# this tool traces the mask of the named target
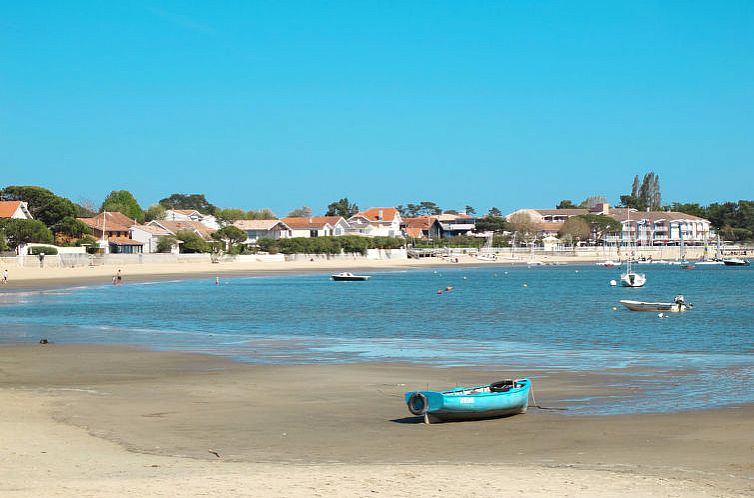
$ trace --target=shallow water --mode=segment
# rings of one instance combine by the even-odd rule
[[[637,268],[648,275],[648,285],[642,289],[610,288],[608,281],[619,278],[619,270],[591,266],[451,268],[373,273],[369,282],[331,282],[326,275],[227,278],[218,287],[212,279],[129,284],[118,286],[108,285],[39,292],[0,293],[1,342],[36,341],[42,336],[54,342],[83,342],[138,345],[152,348],[221,354],[248,362],[293,363],[380,361],[403,361],[450,366],[487,366],[524,372],[528,369],[609,372],[616,377],[616,387],[639,386],[638,392],[604,403],[574,400],[572,410],[577,413],[617,413],[707,408],[754,401],[754,268],[715,267],[684,270],[674,266],[642,265]],[[654,313],[627,312],[617,301],[623,299],[668,301],[681,292],[696,309],[662,319]],[[452,285],[452,292],[436,293]]]

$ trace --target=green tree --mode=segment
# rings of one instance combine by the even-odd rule
[[[559,231],[559,236],[562,238],[570,238],[571,240],[584,241],[589,239],[591,232],[590,224],[582,216],[575,216],[567,219],[563,224]]]
[[[441,209],[436,203],[427,201],[421,201],[417,213],[420,216],[425,216],[438,215],[442,213]]]
[[[237,208],[218,208],[215,213],[216,218],[224,223],[232,223],[239,220],[247,219],[247,212],[241,209]]]
[[[93,233],[88,225],[72,217],[65,217],[59,222],[51,227],[53,233],[57,234],[59,233],[72,238],[79,238],[85,235]]]
[[[475,232],[487,232],[491,231],[498,234],[512,230],[510,225],[502,216],[493,216],[489,214],[476,220],[475,227]]]
[[[207,201],[204,194],[182,194],[176,193],[160,200],[159,203],[167,209],[191,209],[196,210],[203,214],[214,214],[216,210],[216,206]]]
[[[354,203],[350,203],[347,197],[344,197],[337,201],[329,204],[327,209],[326,216],[340,216],[346,219],[356,214],[359,210],[358,206]]]
[[[208,253],[212,251],[212,246],[206,241],[194,232],[189,230],[183,230],[176,233],[176,238],[182,242],[179,247],[181,253]]]
[[[247,212],[246,219],[256,220],[273,219],[277,219],[277,218],[273,211],[267,208],[256,210],[251,210]]]
[[[556,209],[573,209],[578,208],[578,206],[574,204],[571,200],[565,199],[563,200],[562,200],[556,205]]]
[[[173,248],[177,243],[177,239],[172,236],[162,236],[158,241],[156,249],[158,253],[167,253],[171,252]]]
[[[30,243],[53,243],[54,239],[52,232],[40,220],[12,219],[4,219],[0,221],[0,231],[3,232],[8,245],[12,248],[16,248],[19,244]]]
[[[100,211],[104,211],[119,212],[135,220],[141,224],[144,220],[145,216],[143,211],[134,197],[128,190],[119,190],[117,191],[113,191],[106,197],[101,206]]]
[[[229,252],[232,250],[234,245],[244,242],[247,238],[246,232],[233,225],[228,225],[212,233],[212,238],[223,242],[225,246],[225,250]]]
[[[157,204],[152,204],[144,213],[144,217],[145,221],[161,220],[165,219],[165,214],[166,210],[163,205]]]
[[[589,224],[590,231],[595,237],[596,241],[604,240],[604,237],[610,233],[620,232],[622,229],[622,224],[618,221],[610,216],[593,214],[586,214],[575,217],[576,218],[582,219]]]
[[[288,213],[288,217],[308,217],[312,216],[312,211],[310,207],[306,206],[301,206],[303,207],[297,208]]]
[[[470,216],[472,216],[476,215],[476,211],[472,206],[468,205],[466,205],[465,208],[465,213]]]
[[[499,209],[495,207],[492,207],[488,212],[488,216],[499,217],[503,217],[502,211]]]
[[[51,226],[59,222],[66,217],[76,217],[78,211],[75,205],[68,199],[63,197],[59,197],[49,190],[41,187],[33,186],[9,186],[0,191],[0,200],[18,200],[27,202],[30,212],[34,219],[41,221],[47,226]]]

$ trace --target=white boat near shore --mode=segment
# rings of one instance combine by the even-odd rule
[[[686,302],[682,295],[679,295],[674,298],[673,302],[649,302],[630,300],[620,300],[619,302],[631,311],[656,312],[684,312],[693,308],[692,304]]]
[[[364,275],[355,275],[349,272],[342,272],[335,274],[331,275],[331,279],[335,281],[366,281],[371,277]]]

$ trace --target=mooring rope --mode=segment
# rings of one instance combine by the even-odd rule
[[[544,407],[537,404],[536,399],[534,395],[534,391],[533,386],[530,385],[530,392],[529,390],[532,400],[532,406],[539,409],[546,410],[554,410],[567,411],[568,409],[569,408],[549,407]]]

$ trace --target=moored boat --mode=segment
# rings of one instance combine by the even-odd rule
[[[724,259],[723,262],[726,266],[749,266],[751,263],[747,260],[739,258],[727,258],[729,259]]]
[[[648,302],[629,300],[620,300],[619,302],[627,308],[632,311],[659,312],[682,312],[690,310],[694,307],[692,304],[686,302],[684,296],[679,295],[674,298],[673,302]]]
[[[355,275],[349,272],[342,272],[335,274],[331,275],[332,280],[337,281],[366,281],[371,277],[364,275]]]
[[[415,415],[423,415],[426,423],[434,421],[449,421],[472,420],[507,416],[527,412],[531,381],[527,378],[512,380],[507,380],[474,387],[461,387],[442,392],[432,391],[414,391],[405,393],[405,398],[409,411]]]
[[[622,264],[620,262],[616,262],[611,260],[605,260],[607,261],[595,263],[597,264],[595,265],[606,267],[618,267]]]

